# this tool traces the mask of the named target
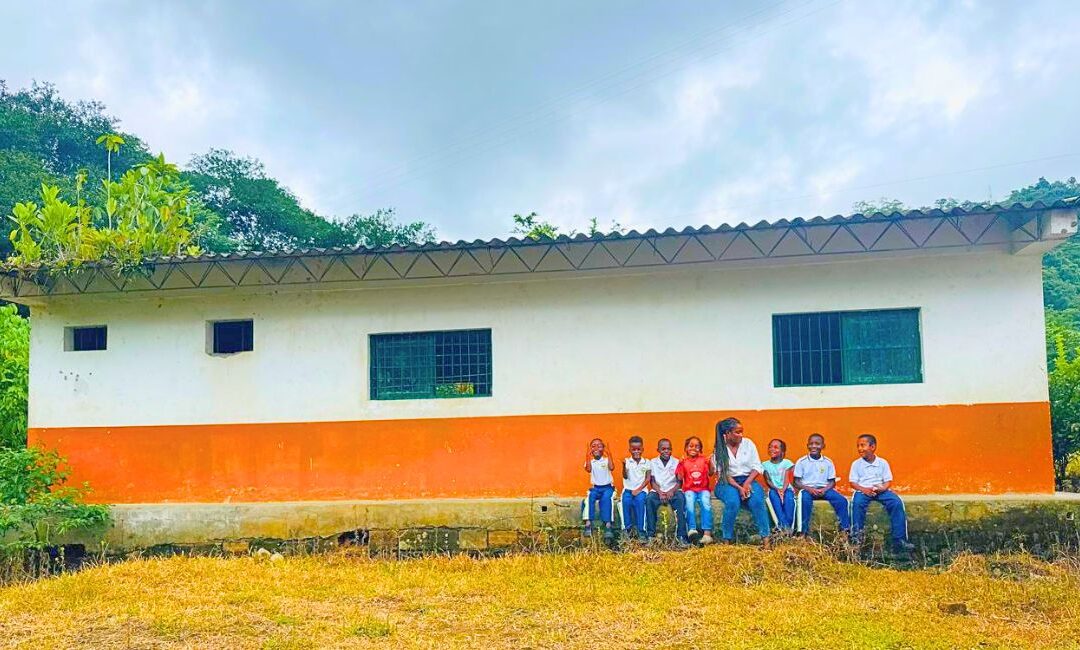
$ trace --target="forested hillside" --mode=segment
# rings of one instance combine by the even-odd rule
[[[180,179],[191,187],[202,208],[197,213],[201,226],[198,247],[209,251],[274,249],[296,246],[374,246],[434,239],[434,230],[422,221],[399,223],[391,207],[368,215],[355,214],[333,220],[303,207],[295,195],[266,173],[260,161],[220,149],[214,149],[192,159],[180,172]],[[37,200],[42,182],[60,187],[62,197],[74,195],[77,174],[85,173],[84,191],[89,202],[94,202],[110,167],[114,179],[136,165],[150,161],[153,157],[147,145],[135,134],[122,132],[118,120],[108,115],[101,103],[90,101],[71,102],[61,98],[52,84],[35,84],[30,88],[13,91],[0,79],[0,213],[6,222],[17,202]],[[97,139],[104,134],[116,134],[123,143],[109,156]],[[0,243],[0,259],[8,257],[12,250],[5,225]]]

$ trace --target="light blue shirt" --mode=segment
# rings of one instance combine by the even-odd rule
[[[830,480],[836,480],[837,476],[833,462],[823,455],[815,460],[806,454],[796,462],[794,469],[794,477],[800,480],[805,487],[821,488],[827,486]]]
[[[878,457],[871,463],[860,457],[853,462],[850,470],[849,479],[851,483],[866,487],[879,486],[894,479],[889,464],[885,459]]]
[[[763,473],[767,476],[771,487],[774,486],[778,489],[783,486],[785,475],[788,469],[795,465],[790,459],[785,458],[778,463],[775,463],[770,460],[762,462]]]

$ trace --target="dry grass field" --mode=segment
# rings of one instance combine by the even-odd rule
[[[605,648],[836,648],[1077,647],[1080,643],[1080,565],[1074,561],[1043,562],[1024,556],[963,556],[944,569],[892,570],[839,562],[818,546],[791,544],[766,552],[750,547],[712,547],[682,552],[644,550],[626,553],[588,552],[551,555],[522,555],[480,560],[466,557],[378,560],[347,554],[287,558],[279,562],[260,562],[253,558],[174,558],[133,560],[0,590],[0,646],[22,648],[349,648],[356,647]]]

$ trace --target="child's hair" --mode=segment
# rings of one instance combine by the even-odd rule
[[[715,431],[714,452],[714,458],[717,469],[721,477],[720,481],[726,481],[727,477],[728,463],[728,453],[721,453],[724,449],[724,439],[725,435],[742,423],[736,418],[730,417],[722,420],[717,423]]]
[[[703,447],[703,443],[701,439],[697,436],[689,436],[685,441],[684,446],[684,450],[688,449],[691,442],[697,439],[699,446]]]
[[[811,434],[808,438],[808,442],[815,437],[820,438],[823,443],[825,442],[825,439],[823,435],[819,433],[816,432]]]
[[[783,440],[778,438],[773,438],[775,439],[770,440],[769,445],[773,442],[778,442],[780,446],[781,452],[786,455],[786,444]]]
[[[592,438],[594,439],[590,440],[590,447],[593,443],[597,442],[603,443],[602,439],[598,438]]]
[[[670,447],[671,443],[670,439],[666,438],[662,438],[658,440],[657,445],[658,450],[659,448],[663,443],[667,442]]]
[[[877,440],[875,435],[867,433],[865,433],[858,436],[858,439],[863,439],[867,440],[870,445],[875,446],[877,445]]]
[[[642,437],[638,435],[634,435],[629,438],[629,444],[635,444],[633,443],[643,444],[643,439]]]

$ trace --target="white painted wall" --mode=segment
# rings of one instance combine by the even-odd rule
[[[886,405],[915,405],[1046,401],[1040,257],[990,253],[740,269],[696,268],[634,276],[542,279],[501,283],[266,295],[213,294],[149,299],[76,299],[54,302],[33,311],[30,420],[33,427],[320,421],[436,417]],[[883,308],[922,308],[924,384],[773,388],[770,317],[775,313]],[[494,397],[450,400],[372,401],[368,398],[368,333],[491,327],[493,331]],[[255,351],[227,357],[207,356],[205,320],[254,317]],[[108,324],[107,352],[63,352],[64,326]]]

